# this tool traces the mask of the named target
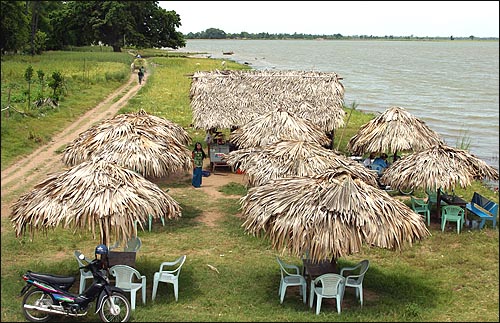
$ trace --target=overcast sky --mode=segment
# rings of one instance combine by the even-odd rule
[[[340,34],[344,36],[363,35],[381,36],[450,37],[499,37],[499,1],[334,1],[159,1],[160,6],[168,10],[173,10],[180,16],[182,25],[178,30],[184,34],[204,31],[209,28],[216,28],[228,33],[238,33],[243,32],[254,33],[267,32],[272,34],[285,33],[292,34],[296,32],[305,34],[326,35]]]

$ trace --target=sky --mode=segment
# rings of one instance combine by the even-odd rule
[[[297,33],[320,35],[340,34],[344,36],[366,35],[371,36],[458,37],[499,37],[499,1],[159,1],[159,6],[167,10],[173,10],[181,17],[181,27],[177,29],[184,34],[204,31],[209,28],[216,28],[228,33],[256,33],[267,32],[271,34],[286,33],[290,34]]]

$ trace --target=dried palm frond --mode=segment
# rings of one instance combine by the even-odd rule
[[[325,148],[316,143],[293,140],[284,140],[269,145],[255,148],[240,149],[229,153],[222,158],[228,164],[235,167],[244,170],[250,184],[253,185],[261,185],[278,178],[292,176],[313,176],[324,172],[328,170],[347,171],[354,177],[359,178],[373,186],[377,186],[376,176],[361,164],[348,158],[341,154]]]
[[[251,70],[249,71],[213,71],[207,72],[201,71],[194,73],[190,93],[193,116],[193,123],[196,128],[207,130],[213,128],[230,128],[234,126],[242,126],[256,117],[278,108],[282,108],[302,118],[309,120],[325,131],[329,131],[342,127],[344,123],[345,112],[342,108],[344,103],[344,86],[340,82],[341,78],[335,73],[295,71],[266,70],[262,71]]]
[[[386,152],[417,151],[422,150],[443,142],[438,133],[432,130],[422,121],[411,114],[403,108],[399,107],[390,107],[380,115],[362,126],[354,136],[348,142],[348,150],[355,154],[360,155],[370,152]]]
[[[123,244],[130,238],[137,235],[135,227],[136,222],[143,223],[148,220],[150,214],[154,218],[167,218],[172,219],[181,216],[181,207],[175,200],[153,183],[134,172],[107,161],[95,159],[83,162],[67,170],[50,174],[46,179],[35,186],[33,190],[22,195],[12,206],[11,220],[14,226],[16,235],[20,236],[30,231],[32,239],[35,231],[51,229],[61,225],[66,228],[79,229],[86,229],[92,232],[95,238],[96,231],[100,233],[101,242],[109,245],[112,236]]]
[[[72,143],[68,144],[63,152],[62,161],[69,166],[73,166],[96,157],[115,162],[124,167],[138,172],[146,177],[164,177],[182,170],[189,171],[192,167],[191,152],[184,144],[190,142],[190,138],[184,129],[167,120],[146,114],[143,110],[136,114],[119,115],[92,127],[82,133]]]
[[[381,181],[395,188],[427,188],[435,191],[439,188],[446,190],[453,189],[458,185],[464,188],[470,185],[472,180],[480,180],[484,179],[499,180],[499,174],[497,170],[472,154],[462,149],[450,147],[444,144],[439,144],[424,150],[410,154],[397,161],[388,168],[387,168],[382,177]]]
[[[263,146],[283,140],[299,140],[318,143],[320,145],[330,145],[331,141],[323,130],[308,120],[296,116],[292,113],[280,108],[279,109],[271,111],[261,116],[257,117],[231,133],[229,140],[240,148],[245,148]]]
[[[288,252],[292,255],[300,257],[308,250],[311,259],[315,261],[346,256],[360,251],[363,243],[370,246],[398,250],[430,235],[420,215],[414,212],[402,202],[395,199],[383,191],[358,179],[354,179],[346,172],[329,171],[312,177],[298,177],[280,178],[263,185],[250,188],[245,196],[241,198],[243,216],[245,220],[242,225],[247,233],[257,236],[262,235],[268,237],[275,249]]]

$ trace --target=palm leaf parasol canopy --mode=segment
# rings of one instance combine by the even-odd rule
[[[112,237],[123,244],[130,238],[137,235],[135,224],[137,220],[141,224],[148,220],[150,214],[154,218],[162,217],[171,219],[181,217],[181,207],[177,202],[155,184],[132,171],[104,160],[93,159],[81,163],[66,170],[50,174],[46,179],[35,186],[33,190],[21,196],[12,206],[11,219],[18,237],[30,230],[32,239],[35,231],[52,229],[61,225],[65,228],[80,229],[87,229],[93,233],[95,239],[96,230],[100,233],[100,242],[109,245]]]
[[[233,131],[230,135],[229,140],[240,148],[245,148],[263,146],[283,140],[301,140],[311,142],[315,142],[321,145],[330,145],[331,140],[322,129],[308,120],[297,117],[292,113],[280,108],[255,118],[239,128]]]
[[[300,258],[307,250],[312,261],[321,261],[328,258],[337,259],[360,251],[363,244],[400,251],[405,246],[431,235],[420,216],[403,203],[389,196],[386,192],[344,172],[333,170],[311,177],[280,178],[263,185],[250,188],[247,194],[241,200],[244,221],[242,225],[247,232],[255,236],[263,235],[269,238],[274,249],[285,251]]]
[[[63,152],[62,160],[68,166],[72,166],[95,157],[118,163],[119,165],[138,172],[146,177],[163,177],[181,171],[190,171],[192,167],[191,152],[186,146],[191,140],[186,131],[181,127],[165,119],[149,115],[143,109],[137,113],[119,115],[92,127],[82,133],[72,143],[68,144]]]
[[[329,149],[324,148],[317,143],[293,140],[283,140],[272,144],[260,147],[241,149],[231,152],[222,158],[231,166],[237,166],[245,171],[251,185],[262,185],[274,179],[291,176],[310,176],[322,173],[330,169],[339,169],[344,170],[360,178],[371,185],[377,186],[377,180],[374,174],[361,164]]]
[[[116,115],[112,120],[117,123],[126,122],[138,127],[141,127],[145,129],[149,129],[152,133],[154,133],[161,138],[172,139],[183,145],[189,145],[191,142],[191,138],[186,130],[181,126],[167,119],[163,118],[147,113],[144,109],[140,109],[137,113],[128,113]]]
[[[438,133],[432,130],[422,121],[414,116],[402,107],[390,107],[380,115],[362,126],[354,136],[348,142],[348,150],[357,155],[374,152],[392,152],[396,155],[398,151],[417,151],[422,150],[443,142]]]
[[[395,188],[421,188],[433,190],[437,190],[441,188],[445,190],[453,189],[458,185],[464,188],[470,185],[473,180],[481,180],[486,179],[499,180],[499,175],[498,170],[494,168],[472,154],[462,149],[450,147],[444,144],[439,144],[424,150],[410,154],[397,161],[387,168],[382,177],[381,181]]]
[[[250,70],[246,71],[213,71],[207,72],[201,71],[194,73],[190,93],[194,128],[203,129],[241,127],[256,117],[278,108],[282,108],[302,118],[309,120],[327,132],[342,127],[344,123],[345,112],[342,107],[344,103],[344,87],[340,81],[340,77],[335,73],[296,71],[264,70]]]

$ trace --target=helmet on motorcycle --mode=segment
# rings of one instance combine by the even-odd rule
[[[108,248],[107,246],[103,244],[99,244],[96,248],[95,250],[95,254],[98,255],[98,254],[101,255],[107,255],[108,253]]]

